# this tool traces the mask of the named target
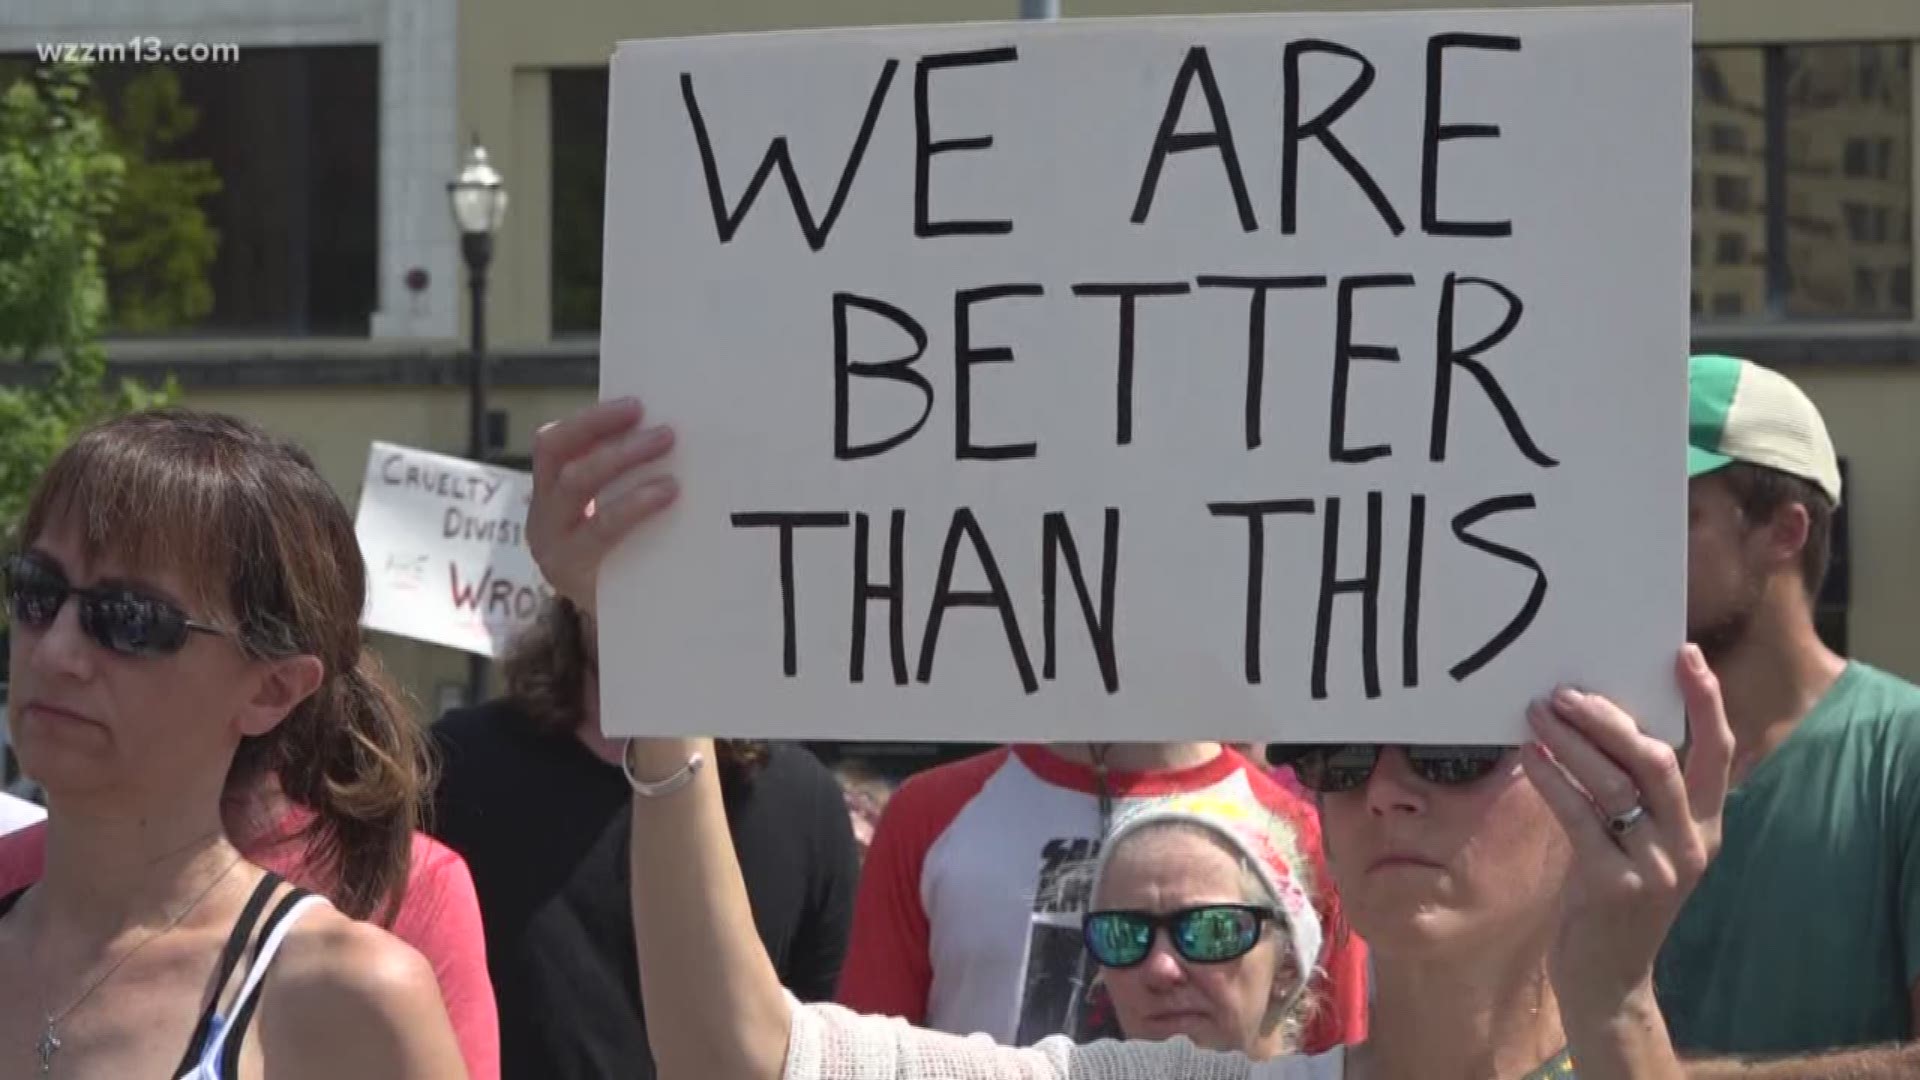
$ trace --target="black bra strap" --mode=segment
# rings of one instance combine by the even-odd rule
[[[236,1010],[227,1028],[227,1038],[222,1050],[219,1074],[223,1077],[240,1077],[240,1052],[248,1033],[256,1006],[263,992],[264,982],[255,985],[254,992],[236,1004]],[[305,889],[295,888],[288,893],[261,925],[260,938],[263,942],[285,918],[292,908],[311,893]]]
[[[179,1067],[174,1071],[176,1076],[186,1073],[204,1052],[206,1040],[211,1036],[213,1020],[232,975],[252,938],[262,911],[273,893],[285,880],[277,874],[268,870],[255,888],[223,947],[210,1000],[203,1010]]]

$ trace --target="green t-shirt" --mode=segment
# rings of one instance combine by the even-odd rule
[[[1658,960],[1655,986],[1676,1045],[1682,1052],[1787,1053],[1913,1038],[1910,988],[1920,976],[1920,688],[1855,660],[1803,721],[1727,798],[1723,848],[1678,918]]]

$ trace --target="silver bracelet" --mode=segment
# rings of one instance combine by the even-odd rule
[[[628,739],[622,754],[622,770],[634,793],[644,798],[659,798],[673,794],[689,784],[705,762],[703,755],[697,752],[691,756],[683,767],[667,778],[658,782],[646,782],[637,778],[633,771],[631,754],[634,744],[633,739]]]

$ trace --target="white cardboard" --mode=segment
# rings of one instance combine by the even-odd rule
[[[603,398],[633,394],[678,431],[682,501],[619,549],[602,575],[603,696],[612,733],[932,740],[1177,740],[1511,742],[1525,738],[1524,705],[1564,680],[1615,696],[1661,737],[1683,736],[1672,663],[1683,640],[1691,27],[1686,5],[1581,9],[1096,20],[766,34],[622,43],[613,64],[601,375]],[[884,301],[919,321],[927,341],[916,371],[935,391],[923,428],[886,454],[835,459],[835,293]],[[1322,143],[1300,144],[1295,232],[1280,220],[1288,44],[1314,38],[1366,56],[1375,79],[1332,129],[1383,190],[1404,228],[1396,235]],[[1450,273],[1499,281],[1525,305],[1513,331],[1482,358],[1551,468],[1524,455],[1471,370],[1453,364],[1446,457],[1429,460],[1443,283]],[[1195,48],[1209,57],[1257,228],[1244,231],[1220,152],[1209,147],[1167,154],[1147,221],[1131,221],[1176,76]],[[690,79],[727,209],[736,207],[773,139],[783,136],[814,218],[823,220],[881,72],[895,65],[858,170],[818,251],[808,244],[776,168],[729,242],[721,242],[683,85]],[[1063,513],[1097,598],[1104,510],[1119,511],[1114,648],[1118,690],[1105,687],[1071,575],[1059,570],[1055,658],[1049,667],[1043,613],[1043,517]],[[1024,685],[999,612],[974,605],[946,609],[931,670],[921,670],[937,571],[956,508],[970,508],[1004,581],[1033,683]],[[1445,53],[1441,123],[1498,125],[1499,135],[1438,144],[1438,217],[1512,222],[1506,237],[1432,235],[1421,226],[1428,41],[1441,34],[1511,35],[1518,51],[1458,47]],[[1374,688],[1365,685],[1361,596],[1334,596],[1322,696],[1312,690],[1323,537],[1332,497],[1340,502],[1336,576],[1365,571],[1369,499],[1381,506]],[[903,509],[905,685],[895,683],[886,602],[868,603],[864,680],[850,679],[856,517],[868,515],[871,577],[887,581],[890,513]],[[916,85],[923,56],[1004,48],[1013,61],[927,69],[927,140],[958,145],[928,159],[930,218],[1012,220],[1011,234],[915,237]],[[1014,357],[970,365],[973,442],[1037,445],[1032,458],[956,461],[956,292],[1009,283],[1043,290],[973,304],[970,343]],[[1349,367],[1345,444],[1391,448],[1368,461],[1330,461],[1338,283],[1359,275],[1411,275],[1413,284],[1355,289],[1352,340],[1399,349],[1398,362],[1357,358]],[[1325,288],[1272,293],[1267,304],[1260,446],[1246,445],[1250,291],[1199,283],[1210,275],[1325,275]],[[1137,301],[1130,442],[1118,441],[1118,300],[1073,294],[1088,282],[1182,282],[1188,292]],[[1259,682],[1246,667],[1249,526],[1210,503],[1307,499],[1309,511],[1266,518]],[[905,382],[850,376],[848,442],[880,440],[914,421],[923,398]],[[795,675],[785,675],[779,531],[735,526],[734,515],[759,512],[842,514],[847,526],[797,528],[792,539]],[[1309,51],[1298,65],[1301,121],[1328,107],[1355,80],[1355,60]],[[850,358],[884,362],[915,343],[868,307],[848,311]],[[1469,345],[1497,327],[1508,307],[1491,287],[1458,290],[1455,342]],[[1535,583],[1534,561],[1548,584],[1519,639],[1460,682],[1448,673],[1517,616]],[[1408,535],[1417,494],[1425,511],[1414,670],[1407,658]],[[951,588],[984,591],[988,578],[963,534]],[[1175,133],[1213,128],[1199,80],[1193,81]],[[1457,516],[1501,497],[1532,498],[1531,510],[1511,506],[1456,527]]]
[[[498,655],[511,638],[532,622],[550,593],[523,538],[532,481],[528,473],[376,441],[371,446],[355,527],[369,574],[364,627],[491,657]]]

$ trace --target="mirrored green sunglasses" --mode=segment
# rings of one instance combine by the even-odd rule
[[[1207,904],[1164,913],[1129,910],[1104,910],[1087,913],[1083,921],[1083,935],[1088,951],[1102,967],[1122,969],[1141,964],[1151,952],[1155,935],[1163,928],[1168,931],[1174,951],[1186,961],[1205,964],[1229,962],[1250,952],[1257,945],[1268,922],[1278,923],[1282,916],[1268,908],[1246,904]]]

